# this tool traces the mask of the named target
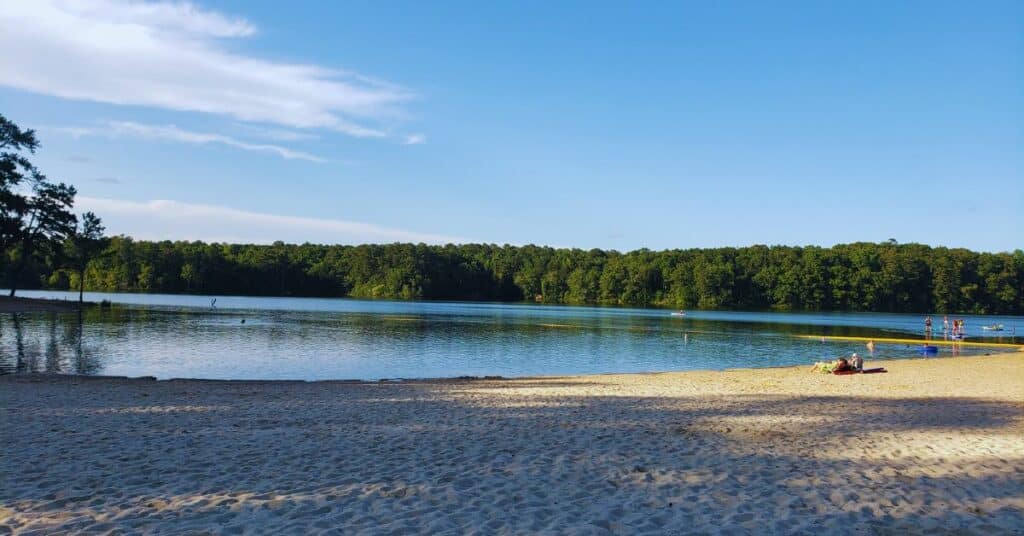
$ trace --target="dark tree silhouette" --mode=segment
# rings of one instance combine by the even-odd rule
[[[0,113],[0,262],[6,262],[10,249],[19,243],[24,218],[28,211],[28,200],[24,190],[41,181],[43,177],[22,153],[35,153],[38,143],[33,130],[23,130]]]
[[[76,191],[74,187],[61,183],[50,182],[22,153],[33,154],[38,146],[34,131],[21,129],[5,117],[0,115],[0,175],[0,243],[2,259],[6,261],[14,256],[14,262],[9,271],[10,279],[10,296],[14,296],[26,264],[42,247],[57,251],[54,247],[73,232],[76,219],[71,211]]]
[[[100,219],[93,212],[86,212],[78,222],[74,230],[65,242],[65,250],[70,266],[77,272],[78,280],[79,302],[83,303],[85,272],[90,261],[98,256],[107,246],[108,240],[103,236],[104,228]]]

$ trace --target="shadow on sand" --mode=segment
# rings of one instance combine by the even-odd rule
[[[117,504],[120,512],[113,526],[129,530],[190,531],[199,527],[301,530],[436,532],[555,531],[681,533],[725,530],[740,533],[1013,533],[1024,527],[1024,452],[1019,439],[1024,411],[1019,404],[984,399],[748,396],[712,397],[546,396],[533,388],[593,387],[593,382],[572,379],[391,384],[138,382],[54,380],[44,384],[8,377],[0,379],[6,433],[0,501],[19,515],[6,518],[8,528],[22,530],[63,514],[67,529],[105,526],[100,514]]]

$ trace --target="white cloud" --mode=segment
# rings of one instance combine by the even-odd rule
[[[104,124],[103,128],[85,127],[56,127],[55,130],[69,134],[76,137],[86,136],[131,137],[172,141],[193,144],[221,144],[249,151],[268,152],[276,154],[284,159],[298,159],[321,163],[327,161],[323,158],[276,145],[244,142],[224,135],[183,130],[173,125],[151,125],[122,121],[111,121]]]
[[[463,238],[384,227],[368,223],[340,220],[287,216],[245,211],[222,206],[194,204],[165,200],[141,202],[80,196],[76,200],[76,208],[83,211],[93,211],[102,218],[109,234],[125,234],[139,239],[158,240],[198,240],[237,243],[271,243],[278,240],[293,243],[349,244],[407,242],[438,244],[469,242]]]
[[[416,134],[407,135],[404,140],[402,144],[409,145],[413,145],[422,144],[426,142],[426,135],[418,133]]]
[[[319,136],[306,132],[299,132],[292,130],[269,128],[240,123],[235,123],[232,127],[257,137],[278,141],[298,141],[319,139]]]
[[[222,40],[249,36],[256,30],[249,22],[201,9],[187,3],[90,0],[76,2],[56,0],[12,0],[0,5],[0,85],[63,98],[215,114],[249,122],[267,123],[296,128],[325,128],[359,137],[385,137],[385,124],[401,115],[400,106],[414,97],[403,88],[353,73],[312,65],[268,60],[228,50]]]
[[[242,18],[233,18],[199,8],[189,2],[127,2],[115,0],[61,0],[55,3],[62,9],[79,16],[95,18],[105,18],[112,22],[127,24],[135,24],[216,37],[242,37],[254,34],[257,29]]]

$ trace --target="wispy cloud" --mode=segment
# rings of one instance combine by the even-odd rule
[[[403,141],[403,144],[408,145],[415,145],[422,144],[426,142],[426,137],[424,134],[416,133],[417,134],[406,135]]]
[[[286,159],[297,159],[321,163],[327,161],[324,158],[272,144],[252,143],[241,141],[231,137],[219,134],[196,132],[182,129],[172,125],[153,125],[122,121],[105,122],[102,127],[57,127],[53,129],[76,137],[88,136],[127,137],[161,140],[192,144],[220,144],[248,151],[269,152]]]
[[[9,1],[0,4],[0,49],[10,53],[0,54],[0,85],[70,99],[216,114],[248,122],[268,123],[293,128],[325,128],[359,137],[381,137],[387,135],[387,123],[401,116],[401,106],[415,96],[404,88],[354,73],[309,64],[287,63],[239,53],[224,46],[224,40],[250,36],[257,30],[250,22],[180,2],[142,2],[126,0],[86,0],[75,2],[57,0]]]
[[[76,200],[76,208],[93,211],[102,216],[109,233],[115,234],[124,233],[140,239],[159,240],[198,240],[239,243],[271,243],[278,240],[295,243],[350,244],[404,242],[439,244],[469,242],[464,238],[392,228],[368,223],[343,220],[288,216],[246,211],[223,206],[195,204],[166,200],[154,200],[142,202],[80,196]]]
[[[201,9],[189,2],[129,2],[114,0],[78,0],[71,2],[58,2],[59,6],[68,12],[81,16],[108,20],[115,23],[132,24],[216,37],[245,37],[255,33],[255,27],[242,18],[230,17],[214,12]]]
[[[262,127],[258,126],[241,123],[234,123],[233,127],[252,136],[277,141],[300,141],[318,139],[318,135],[307,132],[300,132],[292,130]]]

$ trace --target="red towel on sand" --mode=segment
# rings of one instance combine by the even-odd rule
[[[862,371],[855,371],[851,370],[837,371],[833,372],[834,375],[849,375],[863,373],[863,374],[880,373],[885,373],[887,372],[884,368],[878,367],[880,368],[865,369]]]

